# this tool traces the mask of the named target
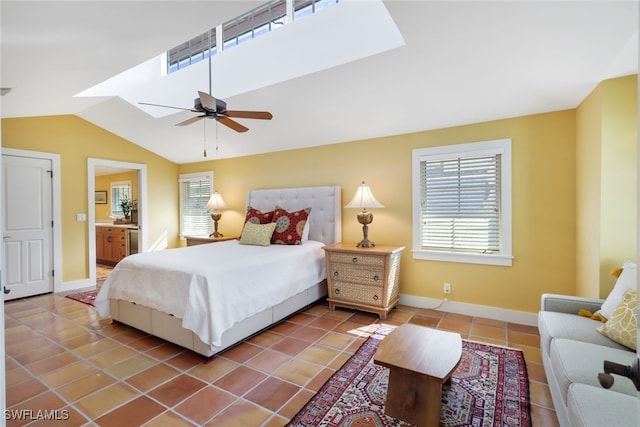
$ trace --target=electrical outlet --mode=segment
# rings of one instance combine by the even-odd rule
[[[443,290],[445,294],[450,294],[451,292],[451,284],[449,283],[444,283],[444,285]]]

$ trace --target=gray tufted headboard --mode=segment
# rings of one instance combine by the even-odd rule
[[[262,211],[269,211],[278,206],[289,211],[294,211],[311,207],[311,211],[309,219],[309,239],[318,241],[328,244],[338,242],[342,240],[341,221],[341,188],[337,186],[321,186],[319,187],[310,187],[249,190],[247,197],[247,205]]]

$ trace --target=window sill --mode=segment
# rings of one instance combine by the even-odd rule
[[[467,254],[448,252],[442,252],[418,250],[415,249],[412,251],[414,259],[451,262],[489,265],[504,266],[512,267],[513,256],[509,255],[491,255],[471,254]]]

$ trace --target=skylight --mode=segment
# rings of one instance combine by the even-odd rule
[[[301,19],[327,7],[337,4],[341,0],[294,0],[290,2],[286,0],[272,0],[229,21],[171,49],[167,53],[167,73],[169,74],[206,59],[218,53],[218,46],[222,46],[222,50],[226,50],[267,33],[281,27],[289,22]]]

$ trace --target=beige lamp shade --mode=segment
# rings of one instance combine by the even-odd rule
[[[373,195],[369,186],[363,181],[361,185],[358,188],[353,198],[345,207],[348,208],[359,208],[363,209],[370,208],[385,208]]]
[[[345,207],[348,208],[357,208],[362,209],[357,216],[358,221],[363,227],[363,240],[358,243],[356,247],[369,248],[374,247],[376,244],[368,239],[368,226],[373,220],[373,214],[366,209],[369,208],[382,208],[384,207],[373,195],[368,185],[363,181],[361,185],[358,188],[353,198]]]
[[[228,207],[219,193],[215,192],[210,196],[210,198],[205,207],[208,209],[215,211],[220,210],[228,209]]]

